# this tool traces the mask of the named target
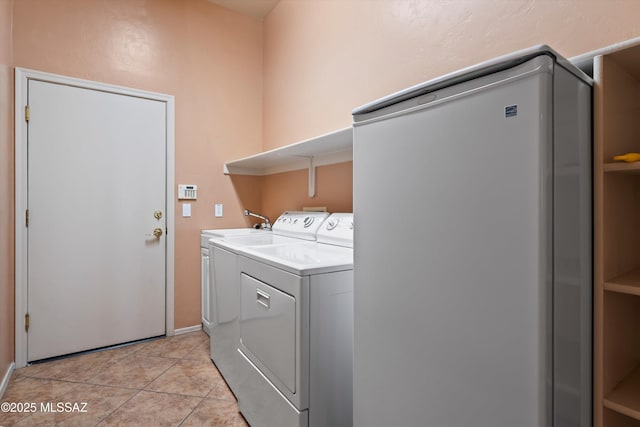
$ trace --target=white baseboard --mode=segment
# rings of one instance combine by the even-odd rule
[[[177,335],[189,333],[198,331],[202,329],[202,325],[201,324],[188,327],[177,329],[174,331],[174,335]]]
[[[10,380],[15,369],[15,364],[13,361],[9,366],[8,370],[6,372],[2,381],[0,384],[0,398],[1,400],[8,386]]]

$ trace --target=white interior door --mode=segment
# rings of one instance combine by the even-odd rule
[[[27,340],[27,360],[31,361],[165,334],[166,239],[167,113],[166,103],[146,98],[29,79],[28,86],[28,103],[31,115],[28,124],[28,189],[27,266],[28,286],[27,305],[30,322]],[[152,234],[155,228],[163,232],[159,238]]]

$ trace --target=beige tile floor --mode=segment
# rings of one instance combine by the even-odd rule
[[[118,348],[81,355],[18,369],[14,373],[1,402],[26,405],[35,412],[0,412],[0,426],[185,426],[219,426],[244,427],[248,425],[238,412],[237,402],[209,357],[209,338],[204,332],[200,331]],[[57,411],[59,403],[62,411]]]

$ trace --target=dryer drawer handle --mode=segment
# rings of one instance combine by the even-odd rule
[[[270,308],[270,295],[267,293],[259,289],[256,289],[256,303],[261,305],[268,309]]]

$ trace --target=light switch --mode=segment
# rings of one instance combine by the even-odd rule
[[[223,217],[223,204],[215,204],[215,217]]]
[[[191,217],[191,204],[189,203],[184,203],[182,206],[182,216],[185,217]]]

